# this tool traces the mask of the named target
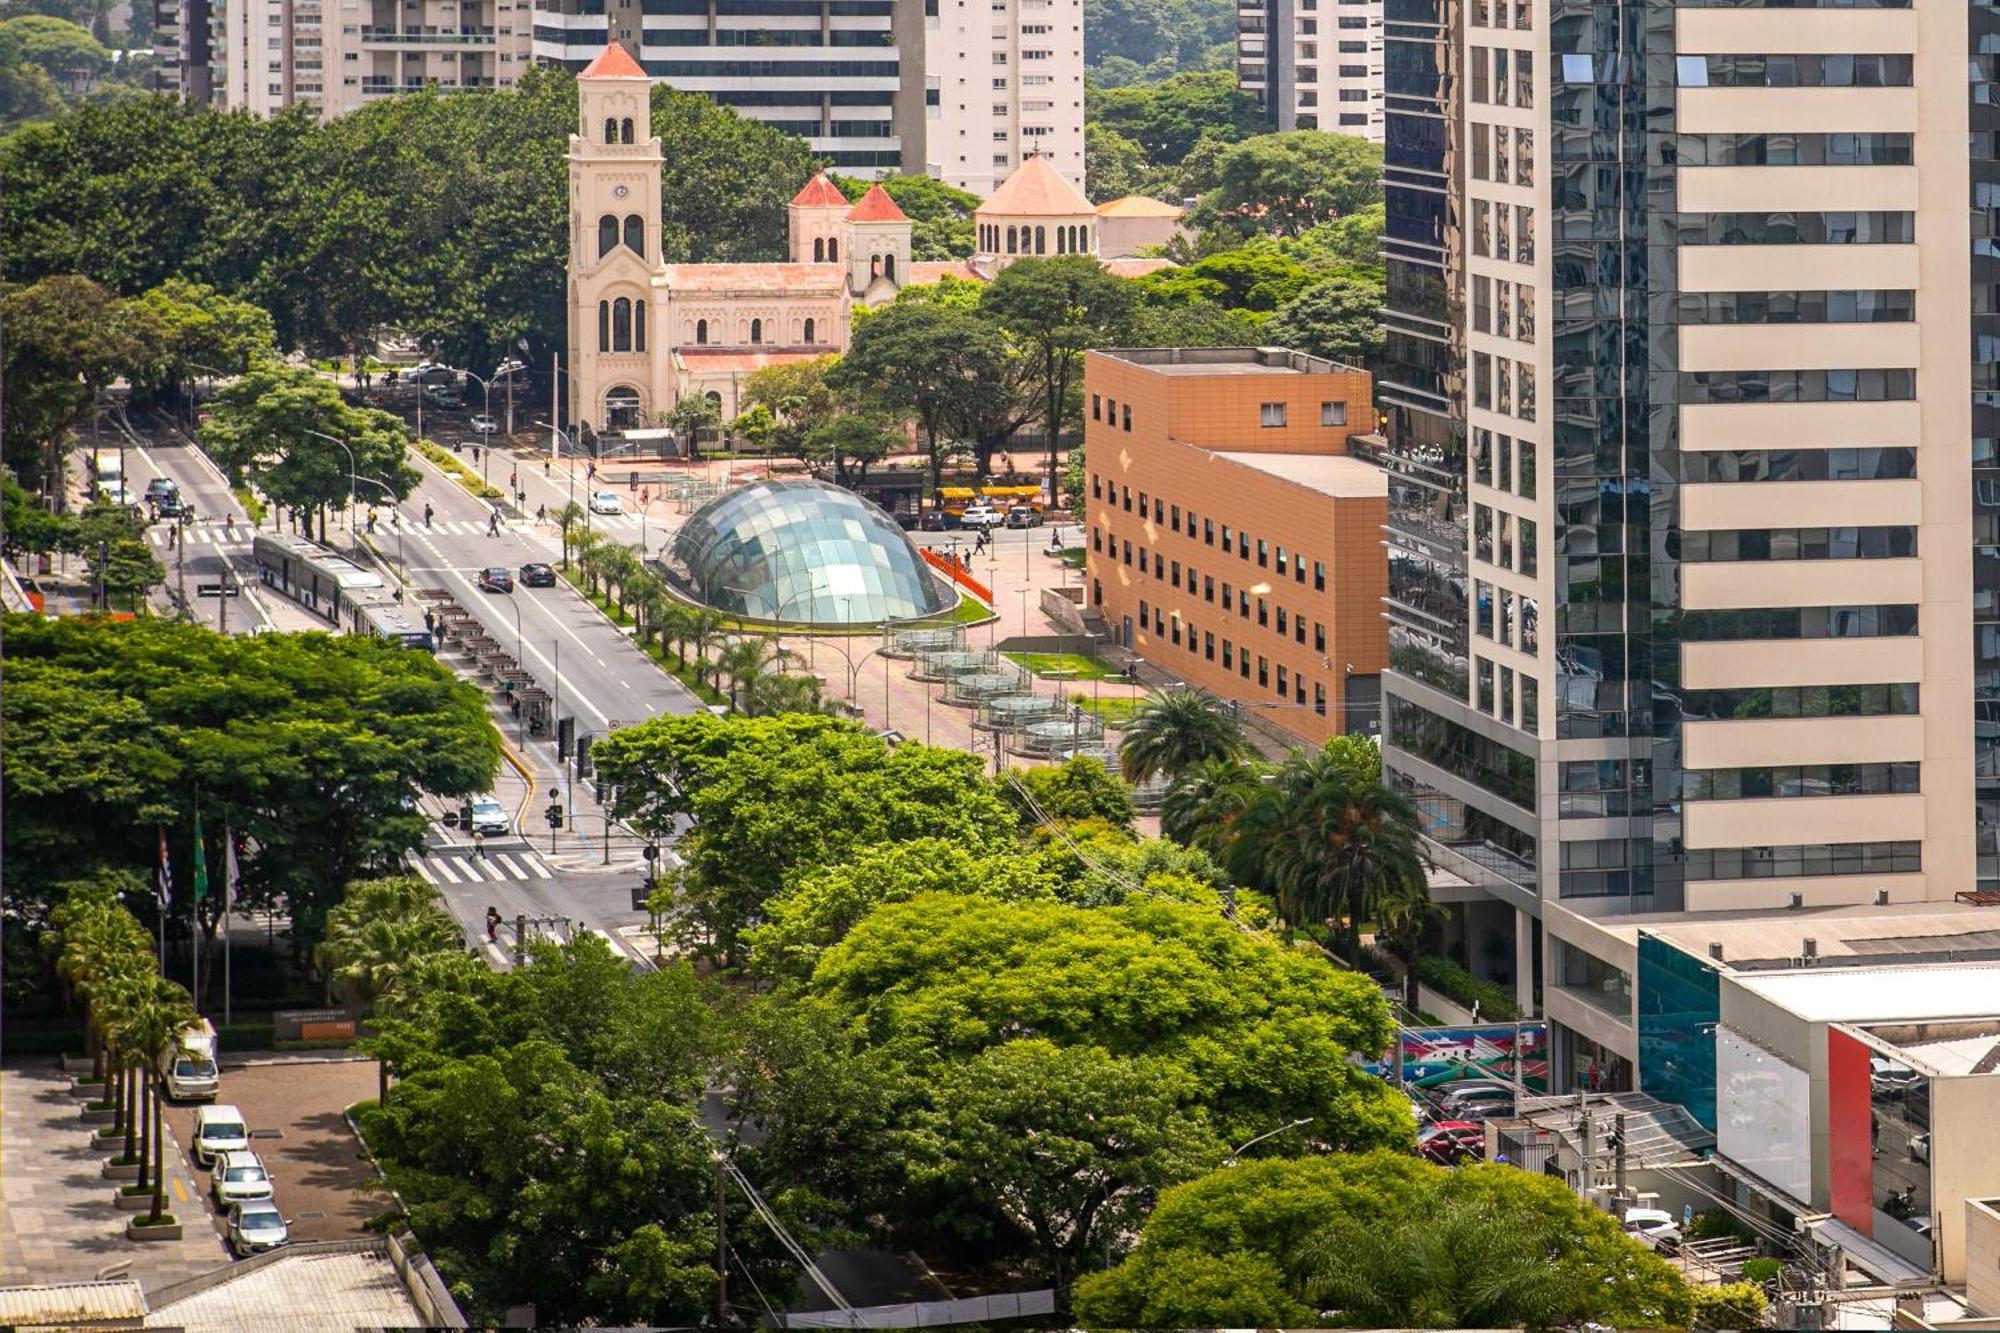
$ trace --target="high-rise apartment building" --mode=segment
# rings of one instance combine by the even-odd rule
[[[1238,84],[1255,97],[1274,130],[1318,129],[1353,134],[1381,143],[1384,127],[1384,0],[1238,0]]]
[[[1996,16],[1993,0],[1795,0],[1782,4],[1656,0],[1386,0],[1387,354],[1380,392],[1387,414],[1390,667],[1384,678],[1386,770],[1418,802],[1442,865],[1467,881],[1447,928],[1462,962],[1547,1005],[1559,1072],[1604,1064],[1588,994],[1630,997],[1629,960],[1594,955],[1590,917],[1934,901],[2000,884],[2000,418],[1996,406]]]
[[[384,96],[434,87],[443,92],[510,87],[529,63],[531,0],[234,0],[224,14],[223,94],[226,106],[268,115],[299,104],[317,107],[325,118],[343,115]]]
[[[984,196],[1037,151],[1080,187],[1083,180],[1082,0],[541,0],[534,10],[534,57],[579,70],[609,41],[619,41],[652,77],[803,137],[835,170],[850,175],[929,174]]]

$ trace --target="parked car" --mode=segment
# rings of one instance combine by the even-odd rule
[[[96,497],[99,501],[120,505],[129,505],[133,503],[131,495],[122,481],[114,480],[106,482],[100,482],[97,488]]]
[[[209,1020],[202,1019],[182,1031],[175,1045],[160,1062],[160,1072],[164,1079],[169,1097],[175,1100],[210,1101],[219,1093],[219,1074],[216,1057],[218,1036]]]
[[[557,582],[556,572],[550,564],[538,562],[521,565],[519,572],[519,582],[521,587],[554,587]]]
[[[974,504],[967,507],[959,516],[959,522],[961,527],[989,529],[1002,523],[1003,519],[998,510],[987,504]]]
[[[239,1258],[279,1248],[289,1242],[288,1222],[270,1199],[232,1205],[228,1214],[228,1245]]]
[[[946,531],[956,525],[956,518],[946,510],[933,508],[922,511],[918,517],[917,528],[922,531]]]
[[[1679,1220],[1672,1214],[1660,1208],[1628,1208],[1624,1216],[1623,1229],[1654,1249],[1667,1253],[1678,1251],[1683,1238]]]
[[[471,818],[469,826],[471,831],[489,836],[506,835],[512,831],[512,823],[505,809],[498,800],[490,796],[478,796],[471,801]]]
[[[1007,510],[1004,521],[1006,527],[1012,529],[1024,529],[1042,526],[1045,518],[1040,511],[1025,505],[1014,505]]]
[[[1485,1135],[1483,1125],[1469,1120],[1450,1120],[1438,1122],[1420,1131],[1417,1144],[1419,1154],[1429,1160],[1442,1165],[1451,1165],[1463,1160],[1484,1158]]]
[[[489,567],[481,570],[477,578],[477,586],[482,591],[494,593],[512,593],[514,589],[514,580],[512,572],[504,567]]]
[[[597,491],[592,493],[589,499],[589,508],[592,513],[606,515],[617,515],[622,513],[622,501],[618,494],[608,491]]]
[[[1910,1136],[1907,1143],[1908,1154],[1912,1163],[1929,1164],[1930,1133],[1918,1133]]]
[[[1455,1116],[1471,1117],[1475,1112],[1482,1115],[1511,1110],[1514,1099],[1514,1089],[1509,1085],[1497,1083],[1470,1083],[1456,1086],[1444,1093],[1440,1103],[1444,1110]]]
[[[265,1166],[255,1152],[245,1150],[222,1154],[214,1169],[211,1182],[211,1191],[219,1209],[225,1209],[232,1204],[273,1198],[273,1185]]]
[[[1921,1081],[1921,1076],[1912,1068],[1906,1064],[1880,1056],[1870,1057],[1871,1084],[1877,1092],[1902,1091],[1914,1086]]]
[[[470,418],[471,428],[477,433],[484,435],[497,433],[499,429],[498,423],[493,417],[483,414],[476,414]]]
[[[204,1168],[212,1168],[224,1153],[250,1150],[248,1123],[238,1108],[225,1104],[210,1104],[196,1108],[192,1139],[192,1154],[197,1164]]]

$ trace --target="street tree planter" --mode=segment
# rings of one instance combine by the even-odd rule
[[[69,1091],[74,1095],[83,1096],[93,1100],[101,1099],[107,1087],[104,1080],[85,1075],[73,1077]]]
[[[138,1177],[139,1163],[136,1158],[129,1162],[121,1162],[115,1159],[106,1162],[102,1168],[102,1175],[104,1179],[136,1181]]]
[[[128,1239],[145,1242],[158,1241],[179,1241],[183,1235],[182,1225],[170,1214],[165,1214],[158,1225],[144,1225],[146,1218],[133,1218],[126,1225],[126,1234]]]
[[[117,1210],[129,1212],[150,1212],[154,1191],[149,1187],[139,1192],[128,1194],[122,1189],[114,1193],[114,1202]]]
[[[108,1106],[98,1109],[87,1105],[80,1111],[80,1118],[85,1124],[109,1125],[114,1122],[116,1115],[115,1109]],[[122,1129],[119,1134],[122,1138]]]

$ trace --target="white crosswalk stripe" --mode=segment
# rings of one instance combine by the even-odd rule
[[[434,885],[509,881],[522,882],[535,878],[552,879],[553,873],[536,854],[526,851],[507,852],[488,851],[482,856],[470,854],[410,857],[409,862],[416,873]]]

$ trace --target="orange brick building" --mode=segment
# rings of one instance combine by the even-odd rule
[[[1380,532],[1386,516],[1386,478],[1378,467],[1349,453],[1349,437],[1369,433],[1374,423],[1370,375],[1362,370],[1279,348],[1159,348],[1090,352],[1084,374],[1089,598],[1109,623],[1114,639],[1178,679],[1238,703],[1285,731],[1316,741],[1343,731],[1377,729],[1376,684],[1387,657],[1386,627],[1380,611],[1388,580]]]

